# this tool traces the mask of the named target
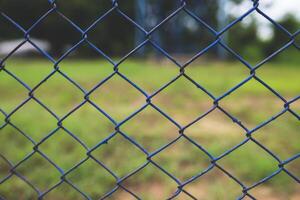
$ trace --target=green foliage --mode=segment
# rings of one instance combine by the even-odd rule
[[[273,35],[268,41],[264,42],[263,47],[264,56],[267,56],[271,54],[282,47],[284,45],[290,41],[290,37],[288,37],[285,33],[275,26],[272,26],[273,31]],[[299,29],[300,25],[300,22],[292,15],[286,15],[282,20],[278,22],[279,24],[292,34]],[[292,46],[289,49],[288,54],[280,55],[276,57],[277,58],[272,61],[279,61],[286,62],[284,61],[293,62],[299,62],[299,56],[296,55],[299,54],[299,49],[297,49]]]

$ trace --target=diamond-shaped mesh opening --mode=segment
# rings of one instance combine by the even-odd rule
[[[93,102],[104,110],[116,120],[123,120],[143,105],[145,101],[145,98],[139,91],[126,81],[120,77],[115,74],[113,77],[104,83],[99,87],[91,94],[90,98]]]
[[[79,191],[83,192],[93,199],[98,199],[103,196],[108,192],[112,190],[115,186],[116,182],[113,176],[106,171],[103,167],[93,160],[89,159],[80,165],[69,173],[66,178],[79,189]]]
[[[86,158],[86,150],[82,147],[80,143],[64,131],[60,129],[60,130],[56,132],[39,146],[39,150],[45,154],[56,164],[63,169],[66,170],[70,169],[72,167],[80,161]],[[63,144],[65,145],[60,145]]]
[[[135,31],[140,31],[132,23],[127,20],[121,15],[114,11],[101,20],[101,22],[96,24],[88,33],[88,40],[92,42],[96,46],[109,56],[121,56],[121,57],[125,55],[129,52],[135,47],[133,42],[134,38]],[[112,27],[117,26],[121,31],[113,31]],[[125,31],[128,37],[124,37],[124,33]],[[115,24],[112,26],[111,24]],[[98,36],[101,35],[101,37]]]
[[[208,200],[211,199],[235,199],[239,196],[240,196],[242,190],[241,186],[232,179],[230,178],[220,170],[216,168],[215,168],[205,174],[189,184],[183,189],[198,199]]]
[[[284,70],[272,70],[272,67],[276,67],[280,68],[280,66],[275,66],[279,64],[273,62],[267,64],[256,70],[257,74],[257,76],[267,83],[269,85],[275,90],[285,97],[287,99],[289,99],[299,95],[299,88],[295,85],[300,85],[300,81],[298,76],[294,73],[293,72],[297,66],[298,61],[292,61],[294,60],[298,60],[299,52],[295,52],[295,55],[292,51],[288,51],[294,49],[294,47],[290,47],[290,48],[282,52],[283,53],[279,56],[279,60],[282,60],[281,57],[284,58],[288,55],[289,62],[293,64],[286,66]]]
[[[0,155],[4,156],[7,159],[12,163],[15,164],[22,160],[24,157],[32,151],[33,144],[24,136],[11,126],[6,126],[6,127],[0,130],[0,140],[6,142],[1,145],[0,146]]]
[[[286,173],[282,172],[281,172],[274,177],[262,184],[256,187],[249,191],[249,193],[255,197],[257,199],[298,199],[294,197],[296,197],[299,195],[299,191],[300,187],[299,186],[293,187],[295,186],[294,181]]]
[[[218,163],[227,171],[234,176],[243,183],[250,185],[270,175],[278,169],[278,162],[269,154],[252,141],[248,141],[247,143],[243,145],[236,149],[228,155],[221,159]]]
[[[123,185],[128,189],[138,196],[139,198],[144,199],[166,199],[172,195],[177,189],[177,185],[175,181],[170,178],[164,173],[153,165],[152,164],[148,164],[147,166],[136,173],[124,181],[122,184]]]
[[[182,181],[184,181],[199,173],[203,171],[208,167],[210,163],[207,155],[203,151],[193,144],[187,140],[181,137],[178,141],[157,154],[151,159],[158,164],[174,176],[178,178]],[[189,155],[188,157],[185,155]]]
[[[42,54],[38,53],[36,49],[32,45],[27,42],[20,48],[16,51],[12,57],[5,62],[6,69],[10,72],[12,73],[24,82],[24,83],[32,88],[34,87],[42,81],[48,75],[53,71],[53,63],[46,59],[45,58]],[[26,49],[31,49],[28,53],[32,52],[32,53],[36,54],[34,55],[35,59],[31,59],[24,57],[20,57],[21,54],[26,52],[25,48]],[[26,73],[23,72],[25,71]]]
[[[22,102],[28,97],[28,90],[21,84],[7,73],[2,71],[1,73],[0,71],[0,89],[1,97],[0,106],[6,113],[10,112],[14,109]]]
[[[226,92],[238,84],[249,76],[249,69],[243,63],[236,61],[234,56],[228,52],[220,45],[216,45],[209,49],[207,53],[195,60],[186,68],[185,73],[195,81],[214,95],[219,96]],[[209,60],[215,58],[210,56],[216,53],[220,49],[224,49],[226,57],[227,57],[228,61],[218,62],[219,61],[213,62]],[[212,76],[215,77],[212,82]]]
[[[61,62],[59,64],[60,71],[61,71],[78,84],[82,87],[87,90],[91,89],[97,84],[113,73],[113,67],[110,63],[106,61],[102,55],[98,53],[95,49],[93,49],[86,43],[81,45],[75,50]],[[91,59],[89,63],[86,62],[86,60],[76,59],[78,55],[82,55],[82,54],[87,56]]]
[[[73,134],[77,137],[85,144],[91,147],[95,145],[106,138],[109,134],[113,132],[114,130],[113,124],[100,112],[94,107],[88,104],[85,104],[66,118],[63,122],[63,127],[68,131]]]
[[[14,113],[11,117],[11,119],[12,123],[18,127],[26,134],[36,141],[40,140],[56,128],[57,120],[44,108],[36,102],[33,100],[29,100],[29,101]],[[36,123],[31,123],[34,122]]]
[[[170,85],[155,96],[152,101],[154,104],[160,108],[179,123],[185,125],[191,122],[206,111],[212,106],[212,101],[209,96],[184,77],[181,77]]]
[[[56,58],[60,57],[70,46],[76,44],[79,40],[80,42],[81,36],[82,34],[72,25],[66,20],[57,13],[56,12],[52,12],[43,20],[34,27],[30,32],[30,36],[33,38],[37,38],[50,43],[50,50],[46,51],[52,56]],[[64,36],[63,36],[59,33],[64,32],[65,32]],[[55,27],[55,29],[52,28]]]
[[[133,138],[140,144],[148,151],[153,151],[157,149],[170,142],[177,137],[178,137],[179,131],[177,127],[162,115],[158,112],[152,108],[148,107],[142,111],[135,116],[121,127],[121,130],[129,136]]]
[[[82,195],[74,188],[68,184],[64,182],[63,183],[59,185],[52,190],[43,197],[43,199],[47,200],[60,199],[74,199],[83,200],[86,198]]]
[[[49,108],[56,114],[60,116],[66,115],[73,108],[82,102],[84,96],[78,88],[68,80],[60,74],[57,72],[53,75],[37,88],[34,93],[35,97],[38,99]]]
[[[299,136],[299,130],[300,126],[299,121],[293,116],[289,113],[285,113],[284,115],[271,122],[271,123],[255,132],[253,136],[266,147],[273,152],[283,160],[285,160],[300,152],[300,147],[297,139]],[[283,152],[282,149],[286,149]]]
[[[246,17],[243,21],[233,25],[228,31],[228,46],[232,48],[236,52],[241,55],[243,59],[254,66],[262,61],[266,58],[270,56],[290,41],[290,37],[280,29],[276,27],[270,22],[265,18],[256,12],[252,12],[251,14]],[[241,49],[239,44],[242,43],[245,48]],[[270,31],[271,32],[265,35],[266,31]],[[263,40],[264,42],[260,41]]]
[[[257,81],[252,79],[233,92],[233,93],[221,100],[220,103],[221,107],[223,108],[232,115],[241,121],[245,125],[249,128],[253,128],[259,124],[269,119],[273,116],[280,112],[283,108],[284,103],[274,94],[261,84]],[[240,106],[235,106],[238,101]]]
[[[102,145],[92,152],[93,157],[105,165],[120,177],[122,177],[132,172],[140,166],[146,161],[146,155],[137,147],[132,143],[119,135],[117,135],[106,143]]]
[[[17,199],[21,198],[26,199],[37,199],[38,195],[36,191],[31,187],[23,180],[15,175],[11,177],[8,180],[1,184],[0,191],[0,198],[5,199]]]
[[[245,131],[238,125],[232,122],[232,120],[219,110],[215,110],[185,130],[185,134],[194,141],[198,144],[205,148],[208,152],[215,156],[217,156],[239,143],[245,138]],[[225,139],[229,137],[231,139]]]
[[[194,55],[211,44],[215,39],[214,35],[213,35],[204,27],[197,21],[193,18],[184,12],[182,11],[175,16],[166,22],[155,31],[153,35],[154,40],[160,47],[164,49],[168,52],[172,52],[171,55],[178,61],[184,62],[190,59]],[[185,43],[189,43],[191,45],[186,46]],[[162,43],[160,39],[164,40]]]
[[[33,155],[28,158],[18,166],[15,170],[18,173],[26,178],[34,187],[41,191],[44,191],[51,188],[52,187],[57,183],[60,181],[60,174],[58,170],[47,160],[38,153],[34,153]]]
[[[179,68],[173,62],[166,58],[164,56],[160,51],[156,50],[153,46],[148,43],[146,43],[143,47],[139,49],[134,53],[119,66],[119,71],[129,79],[136,84],[141,88],[150,94],[155,92],[161,87],[170,81],[179,74]],[[141,56],[142,56],[146,53],[150,55],[141,60]],[[159,77],[156,73],[160,73]],[[155,73],[153,72],[156,68]]]
[[[29,28],[31,26],[45,13],[51,8],[50,3],[47,1],[41,1],[30,0],[26,1],[13,1],[16,3],[10,3],[10,1],[2,1],[1,4],[1,11],[2,11],[11,18],[13,19],[19,24],[25,28]],[[22,12],[16,12],[21,8],[22,8]]]

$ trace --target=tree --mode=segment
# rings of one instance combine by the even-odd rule
[[[276,26],[272,26],[272,29],[273,35],[265,44],[265,49],[264,47],[265,52],[265,56],[272,54],[272,53],[280,48],[290,40],[290,37]],[[292,33],[300,29],[300,24],[298,20],[296,19],[294,15],[289,14],[284,17],[284,18],[277,22],[287,30]]]

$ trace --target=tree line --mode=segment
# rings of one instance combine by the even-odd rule
[[[82,39],[83,35],[79,29],[86,30],[96,20],[112,8],[112,4],[110,0],[74,0],[70,1],[56,1],[57,9],[50,14],[29,32],[30,37],[40,39],[47,41],[51,44],[51,53],[54,55],[59,55]],[[171,53],[183,54],[184,53],[192,54],[204,48],[214,41],[215,37],[203,26],[189,15],[182,11],[169,21],[160,27],[151,35],[151,39],[161,46],[165,50]],[[112,56],[119,56],[127,53],[146,38],[143,32],[138,29],[135,25],[126,19],[115,9],[91,29],[87,32],[88,40],[107,55]],[[276,26],[271,26],[272,34],[268,39],[262,39],[259,34],[260,27],[256,20],[251,20],[251,23],[238,23],[227,32],[226,37],[226,43],[235,50],[250,57],[262,56],[266,56],[273,52],[289,40]],[[120,10],[148,31],[152,29],[162,20],[178,8],[180,1],[143,1],[129,0],[127,1],[118,1]],[[46,0],[42,0],[38,1],[34,0],[0,0],[0,9],[2,14],[6,14],[13,19],[25,29],[30,28],[39,18],[54,7]],[[206,0],[196,1],[190,0],[187,7],[190,10],[212,27],[216,29],[220,28],[217,14],[219,7],[218,0]],[[0,19],[0,41],[24,37],[24,34],[10,23],[1,14]],[[290,14],[278,22],[283,26],[289,30],[296,30],[300,28],[299,21]],[[87,56],[97,55],[86,44],[79,48],[76,55]],[[216,56],[216,51],[212,50],[209,54],[212,56]],[[228,16],[228,22],[235,19],[233,16]],[[75,25],[71,25],[68,19],[72,20]],[[148,48],[142,50],[151,53]],[[234,0],[235,4],[240,2]]]

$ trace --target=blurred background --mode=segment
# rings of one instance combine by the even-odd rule
[[[266,57],[284,45],[289,39],[285,34],[260,14],[255,12],[231,28],[222,36],[228,45],[249,60],[258,59]],[[215,36],[201,24],[184,12],[180,13],[163,25],[152,36],[153,40],[169,53],[179,55],[194,54],[209,45],[215,40]],[[146,39],[144,33],[117,13],[113,12],[88,32],[89,40],[109,56],[122,56]],[[31,38],[37,40],[42,48],[49,50],[53,56],[59,56],[81,39],[81,33],[65,20],[55,13],[51,14],[29,33]],[[221,30],[228,24],[239,17],[251,8],[253,2],[249,1],[234,0],[222,1],[218,0],[210,1],[203,0],[199,1],[188,0],[187,8],[216,30]],[[154,0],[148,1],[144,0],[140,1],[131,0],[119,2],[123,12],[148,31],[155,27],[159,22],[179,7],[181,1],[158,1]],[[83,30],[87,28],[100,16],[111,8],[111,1],[98,0],[78,1],[58,1],[59,11],[71,20]],[[1,9],[27,30],[42,14],[51,9],[48,1],[36,1],[1,0]],[[260,2],[260,8],[269,16],[292,33],[299,29],[299,1],[293,0],[287,4],[281,1],[274,1],[266,0]],[[17,30],[13,25],[3,19],[0,21],[2,29],[0,37],[1,45],[0,54],[7,54],[23,36],[22,32]],[[94,57],[98,55],[89,52],[89,48],[83,48],[76,52],[76,57]],[[226,57],[225,52],[216,48],[205,55],[215,58]],[[31,53],[35,50],[25,45],[20,53]],[[155,53],[146,48],[139,54],[144,56]]]
[[[41,51],[57,60],[83,39],[80,29],[84,31],[113,7],[110,0],[83,0],[56,1],[57,9],[32,28],[33,24],[52,7],[47,0],[0,0],[0,60],[4,59],[5,69],[0,71],[0,126],[5,123],[5,115],[9,114],[28,97],[28,90],[14,78],[13,74],[29,87],[34,88],[41,82],[34,92],[34,97],[52,110],[52,115],[32,98],[10,116],[10,120],[19,130],[10,125],[5,125],[0,131],[0,169],[0,179],[10,177],[0,184],[0,199],[36,199],[38,195],[34,189],[47,193],[44,199],[84,199],[81,194],[68,184],[63,183],[53,190],[48,190],[60,181],[60,172],[40,154],[36,152],[17,167],[15,171],[25,177],[33,187],[15,175],[10,176],[10,165],[16,165],[33,152],[32,147],[50,134],[54,134],[39,145],[39,150],[65,172],[70,171],[66,178],[92,199],[97,199],[113,189],[117,181],[91,158],[76,169],[70,169],[86,157],[86,152],[113,133],[115,125],[96,108],[101,108],[117,122],[121,122],[145,104],[146,97],[119,75],[115,75],[99,87],[94,87],[114,72],[114,67],[108,60],[117,62],[145,40],[145,34],[119,12],[125,14],[147,31],[155,29],[150,40],[162,49],[160,51],[149,43],[135,52],[119,65],[119,72],[148,93],[152,94],[179,74],[179,68],[161,52],[163,50],[182,65],[217,39],[211,31],[182,10],[158,28],[154,27],[180,7],[180,1],[142,0],[118,1],[120,11],[114,10],[87,32],[87,41],[80,44],[59,63],[60,72],[43,81],[53,70],[53,64]],[[277,26],[256,10],[221,34],[222,41],[253,67],[286,45],[291,39],[278,25],[283,27],[292,34],[300,30],[300,2],[296,0],[283,1],[277,0],[260,0],[259,9],[276,22]],[[188,65],[184,73],[209,91],[215,97],[221,96],[248,77],[250,70],[232,54],[218,44]],[[284,110],[284,102],[254,78],[220,101],[220,106],[229,113],[240,120],[250,130]],[[152,102],[183,127],[213,107],[213,99],[183,76],[152,98]],[[240,143],[246,138],[245,131],[219,109],[215,110],[185,130],[186,134],[216,157]],[[299,60],[300,34],[295,36],[295,42],[256,70],[256,75],[288,101],[300,95]],[[281,159],[286,160],[300,152],[299,129],[300,101],[296,100],[289,106],[295,113],[286,112],[274,121],[254,132],[253,137]],[[120,127],[121,131],[135,140],[150,153],[177,138],[179,129],[153,107],[149,106]],[[220,165],[248,186],[271,174],[278,169],[278,161],[254,142],[250,141],[219,161]],[[181,139],[152,158],[152,159],[183,182],[204,170],[210,165],[209,157],[186,139]],[[249,0],[187,0],[186,8],[216,31],[221,31],[253,7],[253,2]],[[145,163],[147,155],[118,133],[111,141],[93,151],[92,155],[110,168],[118,177],[123,177]],[[151,164],[125,181],[123,185],[143,199],[165,199],[177,190],[177,183]],[[185,189],[198,199],[235,199],[242,194],[242,187],[219,169],[215,168],[202,177],[187,185]],[[300,200],[300,185],[293,179],[283,172],[248,192],[258,199],[271,200]],[[89,98],[95,104],[85,103],[62,121],[62,128],[57,130],[57,117],[61,119],[84,100],[84,91],[94,89]],[[300,175],[300,159],[296,159],[285,167],[299,179]],[[114,199],[135,199],[120,188],[109,198]],[[25,40],[21,28],[29,30],[30,39],[40,50]],[[177,199],[191,199],[187,195],[181,194]],[[13,54],[7,57],[15,47],[19,47]],[[12,21],[20,26],[15,26]],[[69,81],[66,76],[74,81]]]

